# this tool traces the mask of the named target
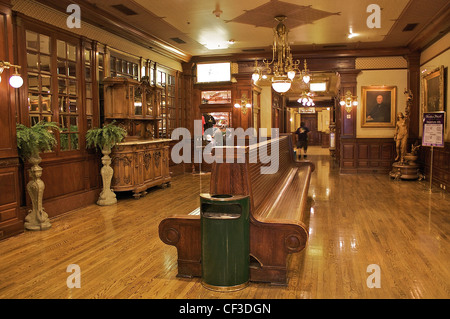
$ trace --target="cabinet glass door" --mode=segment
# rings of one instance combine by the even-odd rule
[[[134,115],[142,116],[143,115],[142,108],[142,93],[140,87],[136,87],[134,93]]]
[[[149,117],[155,117],[154,113],[153,112],[153,95],[151,92],[147,92],[146,95],[145,103],[146,105],[146,115]]]

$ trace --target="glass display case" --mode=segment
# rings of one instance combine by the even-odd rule
[[[150,84],[147,77],[144,77],[141,82],[132,79],[120,77],[113,77],[104,79],[105,115],[105,121],[115,120],[127,128],[128,133],[127,140],[139,138],[142,139],[151,139],[159,137],[159,121],[161,120],[160,109],[162,87],[156,84]]]

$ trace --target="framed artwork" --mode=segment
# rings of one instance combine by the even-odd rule
[[[218,91],[202,91],[201,94],[201,103],[204,104],[231,104],[231,90],[220,90]]]
[[[440,66],[440,67],[422,76],[422,113],[433,112],[438,112],[445,111],[444,98],[444,66]]]
[[[362,86],[362,116],[361,127],[374,128],[394,128],[395,126],[396,111],[397,91],[397,86]]]

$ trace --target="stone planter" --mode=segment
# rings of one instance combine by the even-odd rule
[[[42,204],[43,194],[45,187],[44,183],[41,179],[42,173],[42,169],[38,164],[42,161],[38,154],[29,158],[29,162],[32,166],[29,171],[30,179],[27,185],[27,190],[31,200],[32,204],[32,209],[28,211],[28,215],[25,218],[24,228],[28,230],[46,230],[50,228],[51,224],[49,220],[48,215],[45,211]]]
[[[111,159],[109,155],[111,153],[111,149],[106,147],[102,149],[103,158],[102,156],[102,162],[103,166],[101,170],[101,174],[103,183],[103,189],[98,199],[97,204],[101,206],[106,206],[111,205],[117,203],[116,194],[112,191],[111,186],[111,182],[113,175],[113,170],[110,165],[111,165]]]

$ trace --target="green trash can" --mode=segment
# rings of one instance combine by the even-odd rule
[[[219,195],[201,194],[200,199],[202,261],[202,282],[203,286],[209,289],[217,291],[235,291],[246,287],[249,280],[249,261],[250,257],[249,238],[249,218],[250,202],[248,196]]]

